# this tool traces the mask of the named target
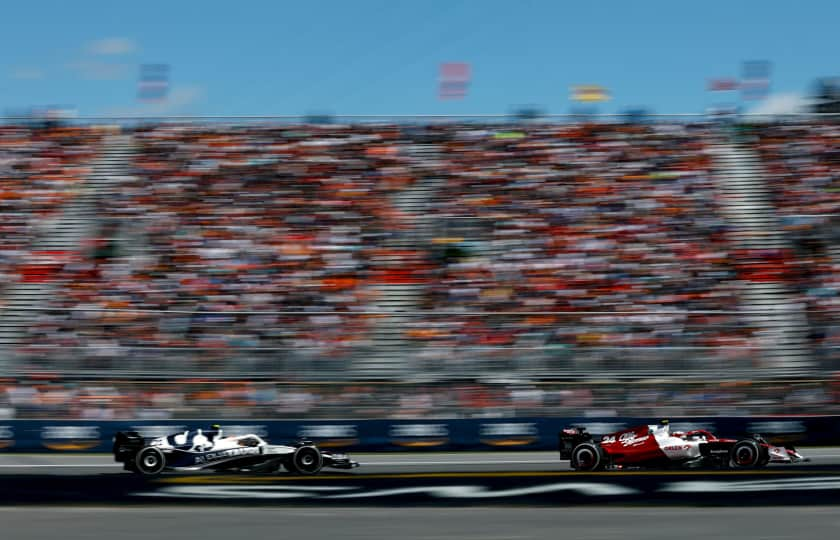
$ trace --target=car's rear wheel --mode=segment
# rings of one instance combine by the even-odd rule
[[[739,441],[734,444],[730,452],[730,462],[732,467],[746,469],[760,467],[766,463],[763,458],[762,453],[762,449],[756,441],[751,439],[745,439]]]
[[[156,475],[161,473],[164,469],[166,465],[166,460],[164,455],[158,448],[152,447],[147,447],[140,450],[137,454],[134,462],[137,472],[147,475]]]
[[[286,466],[290,471],[301,474],[310,475],[317,474],[321,469],[323,465],[323,458],[317,447],[308,445],[297,448],[292,457],[291,462]]]
[[[602,451],[595,443],[581,443],[572,450],[570,461],[572,468],[579,471],[595,471],[603,468],[604,462]]]

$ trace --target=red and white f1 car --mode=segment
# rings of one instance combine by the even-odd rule
[[[719,438],[708,431],[700,429],[684,432],[671,432],[667,420],[658,425],[645,425],[605,435],[596,443],[583,427],[570,427],[563,429],[559,436],[559,447],[561,459],[569,459],[572,467],[579,471],[593,471],[609,469],[680,467],[687,468],[708,467],[746,469],[763,467],[770,463],[793,463],[809,461],[792,447],[773,446],[758,434],[742,439]]]

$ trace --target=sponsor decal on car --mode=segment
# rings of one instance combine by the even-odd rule
[[[12,426],[4,425],[0,425],[0,449],[8,448],[14,446],[14,431]]]
[[[328,448],[335,448],[351,446],[359,444],[358,431],[357,425],[349,424],[319,424],[315,425],[302,425],[297,433],[298,437],[309,439],[316,441],[319,447]]]
[[[43,446],[51,450],[66,451],[78,451],[91,449],[97,447],[101,442],[100,430],[98,426],[79,426],[69,425],[61,426],[50,425],[42,427],[41,436]]]
[[[391,444],[404,447],[430,447],[446,445],[449,441],[449,430],[445,424],[396,424],[389,427],[389,435],[391,440]]]
[[[248,455],[256,455],[261,453],[262,449],[258,447],[244,447],[240,448],[236,448],[220,451],[204,453],[205,454],[194,456],[194,464],[204,464],[213,461],[221,460],[227,458]]]
[[[618,438],[619,441],[623,443],[632,440],[636,438],[636,433],[632,431],[622,433]]]
[[[649,439],[650,435],[637,436],[635,432],[631,431],[620,434],[618,440],[624,447],[635,446],[643,443]]]
[[[690,445],[671,445],[663,447],[663,450],[668,451],[679,451],[688,450],[690,447]]]
[[[538,441],[538,430],[535,423],[482,423],[479,428],[479,434],[481,443],[491,446],[523,446],[532,444]]]

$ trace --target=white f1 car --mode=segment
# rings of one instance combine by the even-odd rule
[[[225,436],[219,426],[213,426],[205,432],[199,429],[156,438],[145,438],[136,432],[118,432],[114,438],[113,451],[115,461],[123,463],[124,469],[145,475],[157,475],[164,471],[176,471],[221,470],[247,472],[276,472],[283,468],[290,472],[307,475],[317,474],[323,467],[350,469],[358,467],[358,463],[352,460],[346,455],[323,451],[310,441],[299,441],[292,445],[271,445],[256,434]]]

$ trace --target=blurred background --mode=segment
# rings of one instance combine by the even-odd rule
[[[836,4],[820,2],[781,15],[766,2],[710,2],[689,17],[666,2],[575,4],[544,2],[353,2],[202,4],[146,2],[126,6],[98,2],[5,6],[0,65],[0,379],[0,419],[431,418],[829,414],[840,412],[840,88],[833,62]]]

